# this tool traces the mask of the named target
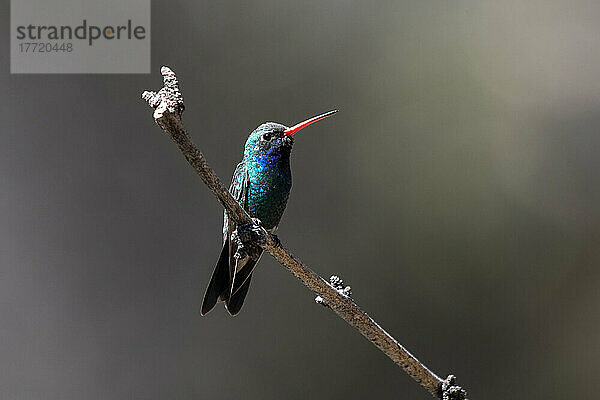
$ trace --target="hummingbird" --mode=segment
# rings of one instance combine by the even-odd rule
[[[256,225],[260,224],[271,233],[276,230],[284,212],[292,185],[292,179],[290,165],[290,157],[295,134],[304,128],[339,111],[333,110],[305,120],[291,127],[269,121],[260,125],[249,135],[244,147],[243,158],[234,171],[229,192],[248,213]],[[223,222],[223,246],[205,294],[201,310],[201,316],[212,310],[218,301],[223,301],[228,312],[233,316],[240,311],[248,291],[253,271],[263,252],[262,248],[255,244],[245,244],[239,227],[230,219],[225,210]]]

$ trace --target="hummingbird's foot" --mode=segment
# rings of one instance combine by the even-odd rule
[[[337,292],[343,296],[348,297],[352,294],[351,287],[349,286],[344,286],[344,282],[339,276],[334,275],[330,277],[330,284]],[[320,296],[315,296],[315,302],[328,308],[328,306],[324,299]]]
[[[275,241],[274,247],[281,247],[281,242],[276,234],[272,233],[271,234],[272,239],[273,237],[274,243]]]
[[[252,218],[252,223],[248,224],[238,225],[233,233],[238,240],[239,243],[243,244],[248,245],[252,243],[264,244],[266,240],[262,226],[260,220],[256,218]]]
[[[231,238],[233,243],[237,243],[237,248],[234,257],[238,259],[242,259],[255,253],[258,248],[257,244],[262,244],[266,243],[266,239],[264,235],[264,230],[261,225],[261,221],[256,218],[252,218],[252,223],[248,224],[238,225],[232,233],[232,237]]]
[[[260,231],[262,223],[262,221],[260,219],[252,217],[251,219],[253,223],[252,226],[255,229]]]

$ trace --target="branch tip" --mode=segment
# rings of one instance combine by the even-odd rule
[[[460,386],[456,384],[456,377],[453,375],[449,375],[441,384],[441,400],[468,400],[466,390]]]
[[[180,120],[185,107],[184,106],[183,97],[180,91],[178,81],[176,75],[170,68],[163,66],[161,69],[161,73],[163,77],[163,87],[158,92],[150,91],[145,91],[142,93],[142,97],[149,105],[151,107],[155,109],[154,118],[158,123],[160,119],[162,119],[166,112],[171,114]]]

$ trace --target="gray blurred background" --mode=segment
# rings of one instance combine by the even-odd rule
[[[228,183],[248,133],[262,122],[274,120],[288,125],[337,106],[341,113],[298,134],[293,156],[294,189],[278,234],[284,243],[321,275],[340,274],[353,288],[355,300],[437,374],[455,373],[474,399],[537,398],[594,398],[600,373],[600,185],[600,135],[600,5],[597,1],[522,1],[304,2],[259,1],[244,5],[234,2],[154,1],[152,11],[152,75],[9,75],[9,9],[7,0],[1,6],[0,111],[0,399],[246,399],[364,398],[429,399],[428,395],[381,353],[327,309],[314,304],[313,295],[268,256],[263,257],[242,313],[233,319],[220,307],[203,319],[196,313],[220,248],[221,208],[155,123],[139,92],[161,87],[160,65],[170,65],[180,77],[187,108],[183,122],[220,177]]]

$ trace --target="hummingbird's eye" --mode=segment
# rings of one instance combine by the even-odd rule
[[[272,137],[272,134],[268,132],[267,132],[262,135],[262,139],[266,141],[270,141]]]

